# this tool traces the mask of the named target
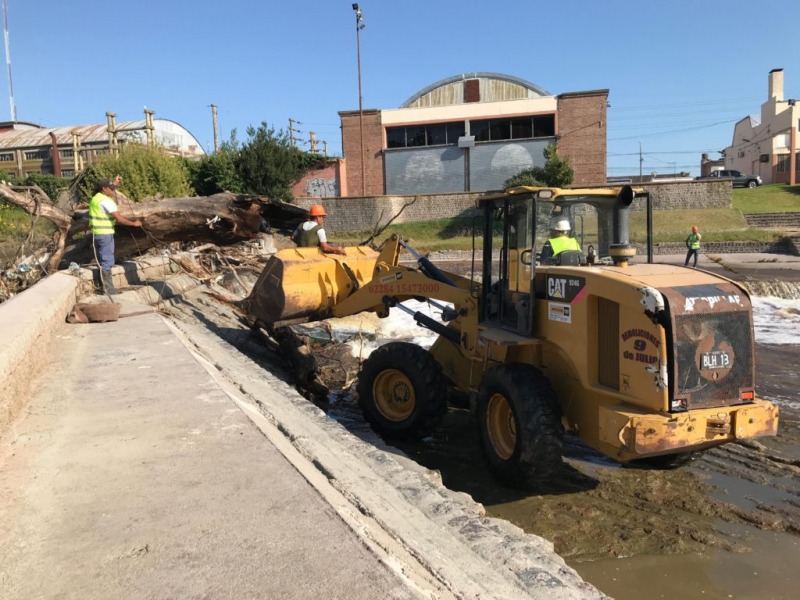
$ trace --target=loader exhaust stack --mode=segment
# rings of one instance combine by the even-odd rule
[[[628,265],[629,260],[636,255],[635,247],[630,243],[629,224],[629,207],[635,197],[635,192],[631,186],[627,185],[622,187],[613,208],[613,215],[612,219],[613,229],[613,241],[609,248],[609,253],[615,265],[623,267]]]

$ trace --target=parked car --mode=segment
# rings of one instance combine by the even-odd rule
[[[750,175],[746,175],[737,170],[719,170],[709,173],[708,175],[697,177],[696,180],[719,179],[731,179],[733,187],[743,187],[754,188],[762,184],[762,180],[760,176]]]

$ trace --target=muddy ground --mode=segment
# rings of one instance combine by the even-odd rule
[[[772,532],[800,542],[800,413],[797,402],[800,377],[797,367],[797,346],[757,346],[757,381],[759,394],[782,404],[781,423],[777,437],[726,445],[697,455],[688,466],[670,470],[623,467],[589,449],[575,438],[567,437],[564,476],[535,493],[527,494],[504,488],[492,479],[480,454],[476,427],[468,411],[451,409],[437,433],[421,442],[397,444],[398,448],[426,467],[440,471],[447,487],[468,493],[485,506],[489,515],[506,519],[553,542],[556,551],[581,572],[582,562],[621,557],[707,556],[721,552],[732,555],[765,552],[759,533]],[[234,307],[203,287],[166,307],[173,318],[202,322],[266,368],[292,381],[292,369],[276,342],[263,334],[251,335]],[[321,370],[321,378],[332,391],[328,398],[309,398],[354,432],[367,428],[353,397],[349,393],[359,366],[347,346],[337,343],[311,342]],[[593,575],[586,578],[603,590],[604,576]],[[700,591],[683,597],[717,597]],[[786,598],[779,590],[762,597]],[[756,279],[757,271],[741,276]],[[797,272],[785,276],[797,279]]]

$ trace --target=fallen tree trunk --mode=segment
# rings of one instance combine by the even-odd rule
[[[176,242],[209,242],[222,246],[255,237],[264,229],[259,202],[241,201],[236,194],[222,193],[207,197],[170,198],[152,202],[136,203],[119,202],[120,212],[128,218],[142,220],[142,228],[129,227],[117,224],[115,238],[117,258],[139,254],[152,248]],[[71,237],[89,231],[88,214],[84,211],[76,211],[74,225],[70,231]],[[76,245],[64,259],[86,262],[85,249]],[[83,245],[91,249],[87,240]]]
[[[222,246],[253,238],[272,227],[282,230],[292,230],[306,218],[306,210],[286,203],[258,196],[248,196],[224,192],[206,197],[170,198],[151,202],[133,203],[123,196],[117,200],[120,211],[126,217],[142,220],[143,228],[136,228],[117,225],[115,240],[117,258],[124,258],[142,253],[153,248],[176,242],[213,243]],[[48,272],[56,271],[62,262],[88,263],[93,259],[87,210],[77,211],[72,215],[54,206],[46,194],[37,188],[16,188],[0,182],[0,197],[34,215],[40,215],[52,221],[58,229],[56,248],[48,264]],[[66,249],[67,241],[74,243]]]

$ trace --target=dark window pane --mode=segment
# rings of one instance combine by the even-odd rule
[[[443,145],[447,143],[446,130],[446,126],[443,124],[439,124],[435,125],[427,125],[427,145]]]
[[[446,124],[447,138],[447,144],[457,144],[459,137],[465,136],[465,124],[462,120],[461,122],[450,123]]]
[[[511,119],[511,139],[517,139],[532,138],[533,136],[532,119],[530,118]]]
[[[425,126],[410,126],[406,128],[407,132],[407,147],[418,146],[424,146],[426,143]]]
[[[506,119],[500,120],[492,120],[490,130],[490,139],[493,141],[506,140],[511,139],[510,120]]]
[[[406,146],[405,135],[405,127],[394,127],[392,128],[387,128],[386,132],[387,136],[387,148],[401,148]]]
[[[478,121],[470,121],[470,133],[474,136],[476,141],[481,142],[490,140],[489,132],[490,122],[489,120],[482,120]]]
[[[551,137],[555,136],[555,119],[554,115],[546,115],[540,116],[533,117],[533,137]]]

